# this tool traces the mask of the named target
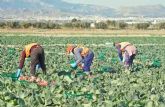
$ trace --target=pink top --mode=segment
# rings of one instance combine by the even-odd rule
[[[134,53],[136,56],[137,51],[136,47],[134,45],[130,45],[126,47],[125,50],[126,51],[128,52],[129,56],[133,55]]]

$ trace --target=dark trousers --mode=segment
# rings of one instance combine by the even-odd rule
[[[85,57],[83,61],[84,63],[83,71],[89,72],[90,71],[90,67],[92,64],[94,56],[94,54],[91,50],[86,57]]]
[[[36,70],[36,65],[39,64],[40,64],[42,70],[44,74],[46,74],[46,70],[45,59],[44,50],[40,45],[39,47],[33,48],[31,51],[30,58],[31,56],[31,65],[30,63],[31,69],[31,75],[33,75],[34,77]]]
[[[134,60],[136,55],[134,54],[130,56],[129,55],[126,51],[125,54],[125,63],[124,61],[125,67],[127,67],[128,68],[132,66],[133,62],[133,60]]]

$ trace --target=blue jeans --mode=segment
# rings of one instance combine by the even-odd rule
[[[90,50],[88,54],[85,58],[84,56],[83,63],[84,61],[83,71],[88,72],[90,71],[90,67],[92,64],[94,57],[94,53],[91,51]]]

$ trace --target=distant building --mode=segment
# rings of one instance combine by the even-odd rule
[[[155,20],[151,23],[153,24],[157,24],[158,23],[157,20]]]
[[[95,28],[95,23],[91,23],[90,26],[90,28]]]

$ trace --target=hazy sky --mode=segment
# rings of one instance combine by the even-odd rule
[[[89,4],[93,4],[106,6],[110,7],[117,8],[121,6],[129,6],[144,5],[156,5],[158,4],[165,5],[165,0],[62,0],[65,1],[73,3]]]

